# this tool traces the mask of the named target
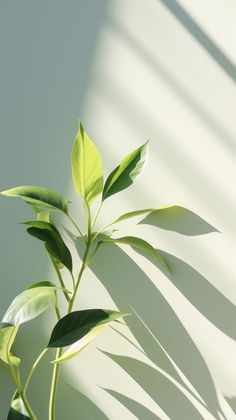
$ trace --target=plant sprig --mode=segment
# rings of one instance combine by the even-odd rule
[[[4,363],[9,365],[12,378],[16,386],[16,391],[13,396],[9,413],[8,420],[12,420],[20,418],[36,420],[37,418],[28,401],[26,394],[33,374],[49,348],[56,348],[56,354],[53,362],[53,370],[49,402],[49,420],[56,420],[56,396],[60,365],[81,352],[97,335],[103,329],[112,322],[128,314],[106,309],[73,310],[79,287],[84,271],[90,264],[102,244],[125,244],[154,258],[164,269],[168,271],[167,265],[157,250],[143,239],[131,236],[127,237],[113,238],[114,229],[107,233],[106,228],[130,218],[143,214],[150,213],[156,209],[139,210],[127,213],[112,221],[96,232],[94,228],[105,200],[133,184],[143,170],[147,159],[148,151],[148,142],[125,157],[117,167],[113,170],[104,183],[102,161],[100,153],[80,123],[72,151],[72,177],[75,191],[82,197],[84,203],[86,224],[86,231],[84,235],[78,223],[69,212],[69,202],[60,194],[52,190],[36,186],[21,186],[2,191],[1,195],[9,197],[19,197],[32,206],[37,220],[25,222],[29,234],[43,242],[58,278],[59,285],[46,281],[33,284],[15,298],[3,317],[0,330],[0,358]],[[48,344],[40,353],[30,370],[24,385],[22,385],[20,377],[20,361],[12,352],[12,347],[20,325],[33,319],[50,307],[54,308],[57,321],[52,331]],[[74,262],[69,249],[49,215],[54,211],[59,211],[67,217],[76,229],[85,244],[85,248],[78,274],[75,276]],[[57,295],[61,290],[67,302],[67,313],[61,317],[61,310],[58,306]],[[69,271],[72,279],[72,288],[71,293],[67,290],[63,276],[63,266]],[[92,205],[100,195],[100,201],[92,218]]]

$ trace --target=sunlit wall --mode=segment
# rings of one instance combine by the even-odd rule
[[[140,235],[162,251],[171,269],[171,276],[166,277],[154,263],[126,248],[104,246],[82,281],[78,304],[82,307],[109,307],[132,313],[124,326],[109,328],[78,357],[66,364],[62,371],[59,391],[57,419],[99,420],[166,419],[176,420],[219,419],[233,420],[236,416],[236,337],[235,224],[236,200],[235,190],[236,136],[235,118],[236,102],[236,52],[235,3],[231,0],[212,1],[162,0],[140,1],[123,0],[17,1],[0,1],[0,49],[1,59],[0,82],[0,134],[1,138],[0,167],[1,190],[17,185],[41,185],[57,190],[72,200],[72,212],[79,220],[82,216],[81,201],[73,194],[70,171],[70,152],[79,117],[102,153],[106,175],[130,151],[150,139],[150,157],[144,173],[133,187],[108,200],[98,221],[99,225],[129,210],[173,204],[180,206],[178,212],[160,215],[158,220],[148,219],[143,223],[129,221],[119,226],[121,235],[129,234]],[[44,279],[53,279],[54,275],[40,243],[28,237],[23,227],[16,223],[31,218],[31,210],[18,201],[1,199],[0,229],[1,233],[1,280],[0,309],[2,315],[14,296],[30,283]],[[46,345],[54,315],[49,311],[20,332],[16,348],[21,356],[27,359],[23,364],[23,376],[41,349]],[[47,419],[46,399],[49,387],[52,352],[34,377],[30,397],[40,420]],[[0,419],[5,420],[13,388],[5,375],[0,373]],[[191,210],[182,211],[181,206]]]

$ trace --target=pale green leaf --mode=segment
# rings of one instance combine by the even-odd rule
[[[102,192],[103,184],[103,173],[101,157],[99,152],[97,148],[85,131],[81,123],[80,125],[75,139],[72,151],[72,176],[75,190],[84,198],[87,203],[91,204],[94,199]]]
[[[138,210],[126,213],[122,215],[116,219],[111,223],[112,225],[116,223],[124,221],[131,218],[136,217],[140,215],[146,214],[156,210],[157,209],[141,209],[143,210]]]
[[[78,355],[82,350],[84,350],[91,341],[96,338],[97,335],[105,328],[110,324],[108,323],[93,328],[90,332],[81,339],[73,344],[64,352],[62,356],[57,359],[53,360],[52,363],[59,363],[57,364],[63,363]]]
[[[18,367],[20,362],[20,359],[19,359],[11,352],[11,348],[14,342],[18,329],[18,327],[12,326],[8,326],[5,328],[1,328],[1,324],[0,327],[0,359],[6,363],[7,364],[9,364],[9,362],[16,367]]]
[[[68,214],[68,202],[63,196],[56,192],[52,190],[36,186],[21,186],[3,191],[0,194],[9,197],[18,197],[23,199],[26,203],[37,207],[48,208],[56,210],[60,210],[66,214]]]
[[[130,186],[138,177],[141,173],[144,168],[147,159],[148,153],[148,143],[146,143],[125,157],[122,161],[118,167],[116,167],[106,180],[103,190],[102,200],[104,200],[110,196]]]
[[[55,288],[50,286],[51,287],[35,287],[24,291],[15,298],[7,310],[3,318],[1,323],[1,327],[4,328],[11,326],[17,326],[30,320],[36,317],[43,312],[50,306],[55,306]]]

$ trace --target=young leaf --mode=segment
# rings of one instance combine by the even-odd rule
[[[30,227],[26,230],[29,234],[45,242],[46,249],[54,258],[64,265],[72,272],[72,258],[69,250],[65,244],[59,232],[54,225],[50,223],[42,221],[31,221],[23,223]]]
[[[48,347],[64,347],[72,344],[81,339],[89,333],[96,327],[106,324],[119,318],[128,314],[126,314],[114,311],[102,309],[90,309],[86,310],[76,311],[68,314],[58,321],[53,330],[49,342]]]
[[[148,151],[148,143],[146,143],[125,157],[122,161],[119,166],[114,169],[107,179],[104,186],[103,191],[102,199],[103,201],[110,196],[130,186],[138,177],[141,173],[143,169],[147,159]]]
[[[30,417],[26,408],[22,400],[19,396],[18,393],[16,393],[11,403],[11,407],[9,412],[8,415],[7,420],[30,420],[31,417]]]
[[[103,173],[101,157],[99,152],[96,146],[91,140],[83,128],[82,124],[80,124],[75,140],[72,151],[72,176],[75,190],[84,198],[87,203],[91,204],[94,199],[102,192],[103,182]]]
[[[119,222],[124,221],[130,218],[136,217],[140,215],[150,213],[156,210],[157,209],[141,209],[143,210],[138,210],[126,213],[122,215],[112,222],[111,225],[112,225]]]
[[[68,214],[68,203],[63,196],[56,192],[52,190],[36,186],[20,186],[8,190],[2,191],[0,194],[5,196],[12,197],[18,197],[23,199],[26,203],[37,207],[48,208],[56,210],[60,210],[66,214]]]
[[[151,245],[146,241],[140,238],[135,237],[131,236],[125,236],[127,237],[116,238],[118,239],[110,238],[104,238],[103,241],[104,242],[119,243],[128,245],[135,249],[143,252],[154,258],[159,264],[162,268],[163,268],[170,274],[170,270],[168,266],[158,251]]]
[[[36,317],[43,312],[50,306],[55,306],[55,287],[35,287],[24,291],[15,298],[7,310],[2,320],[1,325],[2,328],[6,328],[12,326],[17,326],[30,320]]]
[[[11,348],[14,342],[18,329],[18,327],[10,326],[9,326],[5,328],[0,328],[0,359],[4,362],[8,364],[9,364],[9,361],[13,366],[18,367],[20,362],[20,359],[15,356],[11,353]]]

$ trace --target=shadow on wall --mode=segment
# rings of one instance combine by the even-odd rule
[[[223,140],[225,145],[228,147],[231,153],[236,153],[235,144],[235,136],[231,133],[229,131],[226,126],[222,125],[223,123],[218,121],[218,120],[207,108],[203,100],[201,101],[186,87],[184,85],[176,76],[175,72],[171,72],[171,70],[155,55],[154,55],[152,50],[148,50],[148,46],[143,43],[141,39],[137,39],[130,29],[131,28],[124,27],[120,22],[110,18],[109,20],[110,30],[118,35],[124,44],[124,45],[128,44],[129,48],[141,59],[145,61],[145,63],[149,68],[150,74],[157,75],[161,78],[163,83],[172,89],[173,93],[184,103],[190,108],[206,127],[210,128],[214,134],[216,139]]]
[[[194,20],[180,4],[175,0],[158,0],[167,7],[170,12],[176,17],[183,26],[196,40],[211,56],[215,61],[226,73],[235,83],[236,81],[236,68],[233,62],[226,55],[216,44],[203,30]]]
[[[176,205],[154,211],[150,213],[143,219],[138,224],[146,224],[161,228],[166,230],[173,231],[183,234],[183,235],[194,236],[205,234],[213,232],[218,232],[218,230],[203,219],[195,213],[181,206]]]
[[[223,414],[219,403],[215,386],[207,366],[201,354],[170,305],[153,283],[136,263],[124,252],[117,246],[104,245],[104,250],[99,252],[91,267],[95,274],[105,286],[118,308],[130,312],[130,306],[136,315],[127,318],[126,323],[147,356],[157,367],[153,368],[143,362],[124,356],[117,356],[105,353],[123,368],[153,399],[172,420],[183,420],[183,412],[186,418],[201,419],[201,415],[186,395],[190,395],[196,400],[217,419]],[[236,308],[200,274],[187,264],[172,255],[163,252],[163,256],[167,261],[173,274],[169,279],[202,314],[222,331],[232,338],[236,338],[236,332],[232,321],[236,316]],[[131,407],[131,411],[135,412],[139,403],[112,391],[113,395],[124,405]],[[199,233],[207,233],[215,229],[191,211],[188,216],[194,216],[199,223]],[[186,234],[198,234],[196,222],[192,231],[188,229],[188,224],[181,228],[173,221],[169,230],[185,231]],[[168,225],[167,220],[161,217],[159,225],[167,229]],[[148,420],[151,416],[147,413],[143,418]],[[107,265],[106,260],[115,262]],[[114,271],[114,265],[121,268]],[[188,387],[188,380],[193,388]],[[150,217],[146,218],[150,222]]]
[[[110,389],[103,389],[111,395],[130,411],[133,414],[139,419],[146,420],[162,420],[158,416],[148,409],[136,401],[124,395],[120,394],[120,393]]]

